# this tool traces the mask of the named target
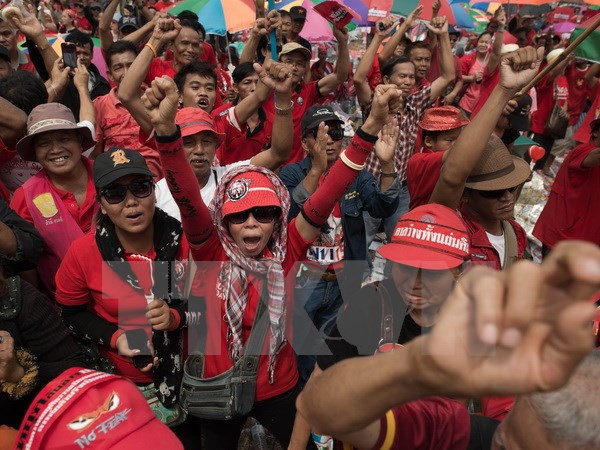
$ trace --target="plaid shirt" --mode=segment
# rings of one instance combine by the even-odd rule
[[[431,85],[427,85],[407,97],[405,102],[404,109],[397,114],[400,132],[394,157],[394,163],[399,182],[404,182],[406,179],[407,161],[414,152],[418,131],[418,123],[422,117],[425,111],[430,105]],[[373,151],[367,159],[365,167],[376,179],[379,179],[381,169],[379,160]]]

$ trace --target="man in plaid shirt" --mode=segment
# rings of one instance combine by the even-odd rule
[[[392,59],[383,66],[382,70],[383,84],[396,84],[406,95],[403,110],[397,114],[397,118],[400,132],[394,159],[395,172],[389,173],[381,172],[378,160],[371,155],[366,162],[366,169],[373,174],[376,179],[383,177],[397,177],[402,185],[399,204],[395,214],[384,220],[384,226],[388,239],[393,232],[396,223],[399,217],[408,211],[409,195],[406,183],[406,171],[408,159],[416,150],[415,145],[418,133],[418,123],[427,108],[432,105],[454,79],[455,73],[448,31],[448,24],[445,17],[437,17],[432,20],[431,25],[426,24],[430,31],[438,36],[441,60],[441,75],[437,79],[415,91],[415,65],[407,57],[403,56]],[[381,219],[375,219],[364,213],[367,230],[367,244],[371,243],[379,227]],[[363,59],[361,63],[371,64]]]

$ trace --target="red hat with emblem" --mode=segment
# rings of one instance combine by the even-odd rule
[[[378,251],[383,257],[394,262],[413,267],[435,270],[442,270],[458,267],[470,258],[470,239],[465,224],[461,218],[453,209],[437,204],[427,204],[416,208],[402,216],[397,223],[390,243],[383,245]]]
[[[179,450],[183,449],[183,445],[172,431],[158,419],[148,405],[144,396],[133,383],[119,376],[81,368],[73,368],[64,372],[44,387],[31,404],[21,425],[13,450],[30,449],[59,450],[67,449],[100,450],[159,449]]]
[[[281,201],[277,195],[276,190],[272,183],[267,176],[260,172],[254,171],[248,171],[235,176],[228,184],[225,190],[225,197],[222,208],[222,216],[224,217],[230,214],[241,212],[256,207],[265,207],[269,206],[282,207]]]
[[[419,123],[421,129],[429,131],[446,131],[462,127],[468,124],[469,120],[463,116],[461,112],[458,108],[451,106],[441,106],[427,109]]]

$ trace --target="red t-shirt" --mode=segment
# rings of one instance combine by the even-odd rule
[[[225,314],[225,280],[219,280],[221,262],[229,260],[215,229],[202,247],[191,248],[194,259],[198,263],[194,287],[206,300],[207,348],[204,371],[204,377],[213,377],[226,371],[233,365],[228,350],[228,324],[223,318]],[[256,400],[261,401],[285,393],[294,387],[298,379],[295,354],[288,340],[277,355],[273,385],[268,382],[268,347],[271,335],[270,330],[267,335],[259,362],[257,379]],[[296,227],[294,218],[288,225],[287,250],[282,266],[286,277],[285,288],[287,317],[286,322],[286,335],[291,337],[292,329],[293,295],[296,275],[299,267],[297,262],[304,260],[309,244],[302,239]],[[255,275],[248,273],[248,300],[242,322],[242,338],[244,342],[248,340],[258,305],[260,290],[260,282]]]
[[[428,203],[440,175],[444,156],[444,152],[433,152],[428,149],[423,149],[422,153],[415,153],[409,159],[407,165],[407,185],[410,197],[409,210]]]
[[[494,71],[490,72],[485,67],[482,81],[480,87],[479,95],[479,99],[473,110],[471,114],[471,121],[473,119],[483,106],[500,80],[499,64]]]
[[[59,189],[50,181],[51,187],[64,204],[71,215],[84,233],[87,233],[91,228],[94,218],[96,203],[96,191],[93,180],[92,171],[92,164],[87,164],[88,172],[88,180],[86,188],[86,196],[84,202],[79,206],[76,201],[75,196],[70,192]],[[24,190],[21,186],[14,193],[10,206],[14,210],[22,217],[29,222],[33,224],[33,219],[26,202]]]
[[[584,143],[589,142],[591,133],[591,129],[590,126],[591,122],[597,118],[600,118],[600,82],[597,82],[593,93],[590,98],[594,100],[584,120],[581,125],[575,133],[574,138],[577,142]]]
[[[378,439],[374,449],[398,450],[465,450],[469,443],[471,429],[469,413],[463,404],[455,400],[439,397],[433,397],[412,402],[396,407],[389,411],[380,420],[380,430]],[[337,445],[338,449],[351,449],[353,447]]]
[[[74,241],[62,262],[56,276],[56,299],[59,304],[67,306],[89,305],[89,310],[125,331],[142,328],[146,330],[149,338],[151,337],[146,316],[147,299],[134,289],[103,261],[93,233],[89,233]],[[134,367],[131,359],[120,355],[108,343],[99,347],[100,353],[114,365],[117,373],[137,383],[152,383],[151,375],[140,371]],[[189,248],[184,237],[175,260],[186,260]],[[152,259],[157,256],[152,248],[146,255]],[[184,273],[175,269],[172,273]]]
[[[550,248],[554,247],[560,241],[570,239],[576,239],[587,240],[600,246],[600,210],[597,206],[597,195],[600,190],[600,167],[583,168],[581,165],[590,152],[597,147],[589,142],[578,146],[569,152],[558,172],[554,182],[547,202],[533,230],[533,235]]]
[[[574,63],[566,68],[565,74],[568,84],[568,112],[570,116],[569,125],[572,126],[577,123],[581,114],[582,113],[587,99],[590,94],[590,90],[585,79],[585,76],[589,70],[589,68],[583,71],[577,69]]]
[[[301,144],[301,120],[306,110],[310,107],[317,103],[320,97],[317,86],[317,82],[311,82],[307,83],[301,83],[297,86],[292,95],[293,108],[292,112],[292,116],[294,127],[293,145],[290,157],[287,164],[298,162],[305,157]],[[262,105],[267,117],[266,121],[272,129],[275,111],[273,93],[270,98]]]
[[[167,61],[160,58],[154,58],[151,62],[145,78],[144,82],[149,86],[155,78],[162,77],[160,76],[166,75],[173,78],[176,73],[176,71],[173,65],[172,61]]]
[[[164,177],[158,152],[154,149],[140,143],[139,138],[139,126],[128,111],[121,103],[116,95],[115,89],[112,89],[108,94],[97,98],[93,102],[96,114],[96,142],[103,144],[104,151],[113,146],[117,146],[137,150],[145,159],[151,171],[157,175],[156,181]]]
[[[159,1],[154,4],[154,8],[158,11],[160,12],[165,11],[171,8],[175,3],[170,2],[166,3],[162,2],[163,1]]]
[[[551,115],[555,102],[562,106],[565,104],[569,95],[569,91],[567,79],[563,74],[551,81],[548,76],[544,77],[536,86],[537,96],[537,110],[532,114],[531,125],[531,131],[540,134],[544,134],[546,126]]]
[[[215,120],[216,126],[220,127],[219,123],[222,123],[227,129],[226,138],[223,144],[217,150],[217,158],[220,165],[228,165],[240,161],[244,161],[250,159],[262,151],[266,150],[271,147],[272,124],[266,121],[266,115],[262,109],[258,111],[260,122],[256,128],[251,132],[247,124],[239,125],[236,119],[234,124],[230,119],[233,114],[234,109],[233,104],[229,103],[214,110],[211,114]]]

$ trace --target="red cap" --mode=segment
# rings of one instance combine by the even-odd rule
[[[281,202],[271,181],[262,173],[255,171],[247,171],[236,176],[228,183],[222,209],[223,218],[229,214],[241,212],[255,207],[274,206],[281,208]]]
[[[46,385],[31,404],[21,425],[14,450],[27,449],[61,450],[66,448],[93,450],[128,450],[137,448],[148,449],[159,448],[173,450],[183,449],[183,445],[171,430],[156,417],[143,395],[133,383],[119,376],[80,368],[72,368],[64,372],[58,377]]]
[[[446,131],[462,127],[468,124],[469,120],[463,116],[461,112],[458,108],[451,106],[441,106],[427,109],[419,123],[421,129],[429,131]]]
[[[218,139],[218,146],[222,143],[225,137],[223,133],[217,132],[215,126],[213,118],[205,111],[199,108],[189,107],[178,110],[176,117],[176,124],[181,128],[182,137],[189,136],[204,131],[209,131],[215,134]]]
[[[396,226],[390,243],[383,245],[378,251],[383,257],[394,262],[414,267],[435,270],[440,270],[458,267],[470,258],[470,239],[465,224],[455,211],[439,204],[427,204],[416,208],[401,217]]]

